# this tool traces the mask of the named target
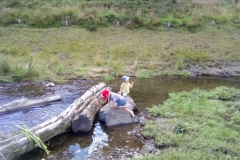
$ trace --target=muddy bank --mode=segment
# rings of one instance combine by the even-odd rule
[[[240,62],[233,62],[230,64],[226,62],[209,62],[204,65],[196,64],[198,65],[189,66],[185,65],[183,72],[185,72],[193,76],[206,76],[223,77],[239,77],[240,75]]]

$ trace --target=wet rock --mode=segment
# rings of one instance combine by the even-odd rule
[[[108,126],[114,126],[124,124],[134,123],[139,122],[139,119],[136,117],[132,117],[130,113],[123,109],[120,109],[116,107],[105,106],[100,109],[99,118],[102,121]],[[135,110],[137,109],[136,105],[132,99],[131,97],[127,96],[126,98],[127,102],[126,106],[127,106],[129,110]]]
[[[154,144],[154,140],[148,140],[150,141],[146,141],[144,145],[140,151],[140,153],[145,154],[143,155],[151,153],[152,154],[156,152],[156,148]]]
[[[68,157],[73,157],[74,156],[73,152],[75,151],[68,150],[66,151],[64,151],[61,153],[63,157],[70,156]]]
[[[127,124],[134,123],[138,122],[138,119],[136,117],[132,117],[130,113],[123,109],[119,109],[115,107],[107,107],[109,108],[105,108],[100,110],[100,114],[99,117],[103,117],[103,116],[105,117],[104,119],[102,118],[101,121],[105,122],[106,126],[114,126],[123,124]]]
[[[46,87],[54,87],[56,85],[52,82],[50,82],[46,84]]]
[[[68,153],[67,151],[63,151],[62,154],[63,157],[65,157],[69,154]]]
[[[127,158],[132,158],[133,156],[134,155],[129,153],[125,155]]]
[[[155,148],[154,144],[154,140],[148,140],[150,141],[146,141],[146,143],[141,149],[137,148],[131,148],[128,146],[126,146],[122,148],[116,148],[110,151],[109,150],[109,154],[105,156],[103,155],[97,155],[96,152],[94,154],[87,158],[87,160],[108,160],[127,159],[125,160],[130,159],[134,157],[139,158],[143,157],[145,155],[155,154],[159,154],[160,152],[160,150],[156,148]]]
[[[146,139],[140,134],[136,134],[135,136],[140,140],[142,140],[142,141]]]

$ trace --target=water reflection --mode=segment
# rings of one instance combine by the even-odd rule
[[[92,154],[95,151],[100,149],[101,150],[104,146],[108,146],[108,135],[104,132],[103,131],[101,127],[99,121],[97,124],[96,122],[94,129],[92,137],[92,142],[88,147],[82,148],[79,143],[76,143],[72,145],[70,145],[68,151],[69,149],[70,153],[73,153],[74,158],[70,158],[73,160],[77,159],[78,160],[86,160],[88,156]]]

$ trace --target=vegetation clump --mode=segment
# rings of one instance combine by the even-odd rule
[[[239,152],[240,134],[240,114],[239,110],[240,102],[239,100],[240,96],[240,90],[223,86],[209,91],[195,89],[190,92],[169,93],[169,99],[165,101],[162,105],[157,105],[148,109],[149,114],[156,117],[156,121],[147,122],[144,128],[143,135],[149,138],[154,138],[157,146],[165,148],[162,154],[153,156],[147,156],[143,159],[215,159],[236,159],[240,156]]]
[[[44,28],[53,27],[68,26],[72,25],[84,27],[90,31],[96,31],[99,26],[110,26],[114,25],[119,26],[125,26],[128,28],[135,28],[144,27],[150,29],[155,29],[160,26],[179,28],[179,27],[183,27],[193,31],[197,30],[207,24],[216,25],[214,23],[235,26],[239,26],[239,10],[240,6],[238,1],[230,0],[226,1],[222,0],[218,1],[214,0],[205,1],[193,0],[136,0],[132,1],[128,0],[104,0],[100,1],[92,0],[78,0],[80,1],[72,0],[60,0],[62,1],[54,0],[50,1],[44,0],[40,1],[36,0],[28,1],[30,0],[2,0],[0,3],[0,25],[7,26],[13,24],[25,24],[31,26]],[[215,23],[212,22],[213,19]]]

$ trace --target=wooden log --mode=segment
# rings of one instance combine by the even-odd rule
[[[49,103],[61,100],[61,96],[59,95],[54,95],[56,96],[47,97],[35,100],[30,100],[26,98],[18,99],[20,100],[15,100],[9,103],[2,106],[0,106],[0,114],[10,113],[23,110],[26,110],[32,107],[32,106],[36,106],[37,105]]]
[[[72,128],[73,132],[77,134],[81,133],[85,133],[90,131],[92,127],[95,117],[95,115],[99,112],[101,105],[100,100],[101,102],[101,98],[99,98],[101,94],[102,90],[101,90],[95,95],[97,96],[94,96],[92,101],[88,105],[80,114],[75,114],[75,115],[72,121]]]
[[[97,85],[92,87],[83,94],[80,98],[76,100],[64,111],[58,115],[30,129],[31,132],[40,137],[40,139],[44,142],[50,139],[55,136],[68,131],[71,129],[71,123],[74,116],[76,112],[81,112],[84,108],[84,102],[88,100],[86,99],[91,99],[98,91],[103,89],[105,87],[105,83],[100,83]],[[23,154],[30,151],[36,147],[35,145],[31,145],[31,144],[29,140],[26,136],[21,134],[7,139],[0,142],[0,153],[8,160],[16,159],[17,158]]]

